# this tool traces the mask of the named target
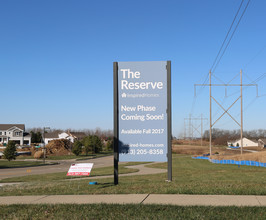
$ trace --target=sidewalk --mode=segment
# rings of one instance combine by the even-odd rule
[[[8,196],[0,197],[0,205],[21,204],[97,204],[101,203],[110,204],[166,204],[182,206],[261,206],[266,207],[266,196],[240,195],[241,196],[229,195],[197,195],[155,194],[115,194],[111,195],[66,195],[32,196]]]

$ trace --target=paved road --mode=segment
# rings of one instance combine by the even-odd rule
[[[43,174],[50,173],[63,172],[67,172],[69,168],[72,163],[94,163],[94,168],[104,167],[113,166],[113,156],[108,156],[104,157],[93,159],[77,161],[73,160],[69,160],[61,161],[63,160],[57,161],[51,161],[53,162],[57,162],[61,163],[57,165],[52,165],[33,167],[17,168],[13,168],[1,169],[0,176],[0,180],[6,178],[12,177],[16,177],[28,175]]]

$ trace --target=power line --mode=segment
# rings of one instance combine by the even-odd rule
[[[212,76],[222,83],[224,84],[226,83],[215,75],[213,74]]]
[[[264,96],[266,96],[266,94],[258,95],[258,90],[257,92],[257,96],[253,99],[246,105],[244,107],[243,112],[245,112],[252,106],[255,101]],[[243,73],[251,82],[252,83],[254,84],[259,81],[263,79],[266,75],[266,73],[261,74],[257,79],[253,80],[249,77],[248,76],[248,75]],[[222,126],[224,126],[230,123],[231,121],[232,120],[228,121],[227,121],[221,124],[219,124],[220,128]],[[234,93],[233,93],[226,97],[229,97],[234,95],[240,92],[238,91]],[[241,114],[239,113],[234,116],[235,117],[237,117]],[[244,89],[243,87],[243,91],[248,88],[249,87],[245,87]],[[228,82],[228,83],[232,81],[234,81],[232,80],[236,78],[235,76],[233,79]],[[214,118],[216,115],[216,114],[214,114]],[[217,112],[216,113],[219,111],[217,109]]]
[[[229,82],[228,80],[228,84],[238,77],[239,75],[240,74],[236,74]]]
[[[195,106],[196,100],[196,96],[194,96],[193,99],[192,105],[191,109],[190,114],[193,114]]]
[[[257,82],[261,80],[265,77],[266,73],[264,73],[258,77],[254,82]]]
[[[256,59],[263,51],[266,47],[266,44],[252,59],[245,65],[243,69],[247,69],[245,68]]]
[[[244,107],[243,112],[246,112],[249,107],[251,107],[251,105],[260,97],[255,97],[249,104]],[[221,124],[219,124],[220,128],[222,126],[224,126],[230,123],[231,121],[232,120],[225,122]],[[240,113],[238,113],[238,114],[233,117],[236,117],[240,116]]]
[[[226,114],[231,117],[232,120],[236,122],[241,128],[241,155],[243,150],[242,148],[243,146],[243,92],[243,86],[258,86],[255,84],[243,84],[242,81],[242,69],[240,72],[240,84],[213,84],[211,83],[211,79],[212,75],[210,71],[209,76],[209,84],[206,84],[206,86],[209,86],[209,90],[210,108],[210,120],[209,118],[210,124],[209,135],[210,135],[209,139],[210,147],[210,155],[212,155],[212,129],[217,122]],[[240,95],[228,108],[224,108],[214,97],[212,94],[211,90],[212,86],[240,86]],[[241,123],[238,122],[229,112],[233,105],[235,105],[240,99],[241,105]],[[212,120],[212,100],[223,110],[223,114],[213,123]],[[196,84],[193,86],[202,86],[204,85]]]
[[[214,72],[215,71],[223,56],[231,41],[239,25],[241,20],[242,20],[243,16],[245,13],[248,6],[250,2],[250,0],[248,0],[248,2],[244,10],[241,15],[241,16],[238,21],[237,25],[236,25],[234,30],[229,40],[226,45],[226,46],[223,51],[223,52],[218,61],[215,65],[215,66],[212,72]],[[244,1],[245,0],[242,0],[240,7],[240,9],[242,5]],[[238,15],[238,12],[237,13]]]
[[[219,56],[226,41],[229,35],[229,33],[230,33],[234,23],[236,19],[241,8],[244,1],[245,0],[242,0],[237,12],[233,20],[229,29],[223,42],[215,59],[210,70],[212,71],[210,72],[215,72],[213,71],[212,70]]]
[[[266,75],[266,73],[264,73],[260,75],[257,79],[253,80],[249,77],[248,77],[246,73],[245,76],[247,76],[249,80],[250,80],[252,84],[256,84],[257,82],[262,80]],[[236,92],[235,92],[227,96],[228,97],[230,97],[237,94],[238,93],[240,92],[238,91]],[[264,95],[258,95],[258,87],[257,89],[257,97],[266,96]],[[242,89],[244,90],[243,91],[247,89],[247,87],[246,87]]]
[[[250,2],[250,0],[248,0],[248,1],[237,23],[228,41],[228,38],[236,21],[237,18],[241,10],[244,0],[242,0],[238,9],[236,13],[228,31],[223,42],[215,59],[211,67],[210,72],[213,74],[221,60],[225,53],[240,23],[245,13]],[[208,79],[209,74],[207,74],[203,83],[201,89],[198,94],[200,94],[206,85],[206,83]],[[196,99],[196,95],[194,95],[194,97],[192,105],[191,112],[193,112],[195,107]],[[220,81],[222,81],[216,77],[216,76],[214,77]],[[227,41],[227,43],[225,47],[224,46]]]
[[[201,116],[197,118],[192,117],[190,113],[189,118],[184,118],[184,139],[186,139],[188,138],[189,140],[194,139],[194,135],[195,133],[200,135],[201,139],[201,145],[202,147],[203,130],[203,122],[204,120],[208,120],[207,118],[203,118],[203,117],[202,113]],[[194,122],[198,122],[196,121],[200,120],[200,125],[193,123]],[[188,134],[187,136],[186,127],[188,126]],[[188,121],[188,125],[187,125],[186,121]],[[199,129],[200,127],[200,131]]]
[[[195,93],[194,94],[193,100],[192,104],[190,114],[193,114],[196,102],[197,97]],[[206,84],[206,83],[208,79],[208,74],[207,74],[204,80],[204,83],[202,84]],[[200,92],[199,90],[198,95],[203,91],[203,87],[201,87]]]
[[[239,20],[238,21],[237,25],[235,27],[233,32],[230,37],[229,41],[227,43],[225,49],[224,46],[228,38],[236,20],[238,16],[244,2],[244,0],[242,0],[240,5],[236,13],[228,31],[224,40],[214,61],[210,70],[213,74],[214,72],[221,60],[226,50],[229,45],[234,34],[245,12],[250,2],[250,0],[248,0],[248,2]],[[206,74],[206,76],[204,82],[202,83],[203,87],[201,87],[200,91],[198,92],[198,96],[201,93],[204,88],[206,83],[208,79],[209,74]],[[194,110],[196,99],[195,95],[194,97],[191,111],[192,113]],[[222,51],[222,55],[220,57],[220,55]],[[213,69],[214,67],[214,71]]]

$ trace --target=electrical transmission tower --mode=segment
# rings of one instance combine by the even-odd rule
[[[184,118],[184,139],[190,138],[189,139],[189,140],[193,139],[195,133],[200,135],[201,139],[201,145],[202,147],[203,130],[203,122],[204,120],[208,120],[207,118],[203,118],[201,113],[201,117],[195,118],[191,117],[191,113],[189,116],[189,118]],[[196,121],[195,122],[199,121],[201,122],[200,125],[192,122]],[[188,128],[188,136],[186,136],[187,132],[186,131],[187,126]]]
[[[256,86],[257,92],[257,97],[258,95],[258,85],[256,84],[242,84],[242,70],[240,70],[240,84],[231,84],[227,83],[221,84],[212,84],[211,80],[212,74],[210,70],[209,75],[209,84],[195,84],[194,87],[195,95],[196,93],[196,86],[209,86],[209,93],[210,115],[209,124],[210,122],[209,129],[209,136],[210,154],[210,158],[212,154],[212,129],[215,124],[226,114],[230,116],[230,117],[236,124],[240,126],[241,133],[240,137],[241,143],[241,155],[243,152],[243,96],[242,91],[243,86]],[[212,87],[215,86],[222,86],[226,88],[229,86],[240,86],[240,96],[233,102],[229,108],[225,109],[212,95]],[[240,100],[240,106],[241,118],[239,123],[229,112],[231,108],[239,99]],[[212,122],[212,100],[214,100],[217,105],[224,111],[218,119],[213,123]]]

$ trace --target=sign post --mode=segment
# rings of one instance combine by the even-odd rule
[[[114,184],[117,185],[118,183],[118,155],[119,157],[118,148],[118,64],[119,63],[115,62],[113,64],[113,73],[114,80],[113,78],[114,88],[114,138],[113,142],[114,152]]]
[[[171,143],[171,61],[150,61],[148,62],[114,62],[114,169],[114,182],[118,185],[118,161],[128,162],[132,161],[136,162],[140,161],[151,162],[164,162],[168,161],[168,181],[172,181],[172,166]]]
[[[171,114],[172,116],[171,105],[171,61],[167,61],[167,86],[167,113],[168,117],[167,117],[168,135],[167,139],[168,143],[168,152],[167,156],[168,162],[168,181],[171,182],[172,180],[172,126],[171,119],[172,121]]]

